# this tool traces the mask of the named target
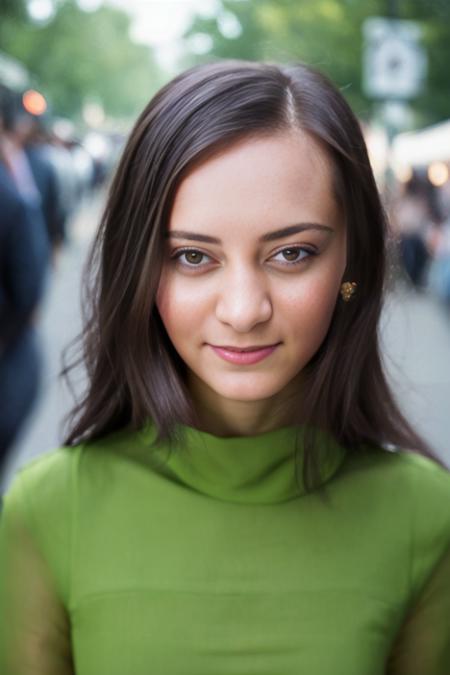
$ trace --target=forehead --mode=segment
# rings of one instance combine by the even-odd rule
[[[307,133],[296,131],[280,132],[265,136],[245,139],[219,152],[191,170],[182,181],[177,191],[169,224],[169,229],[192,227],[197,232],[220,232],[223,239],[229,234],[258,234],[269,227],[294,223],[300,220],[338,225],[340,216],[333,189],[332,165],[322,145]]]

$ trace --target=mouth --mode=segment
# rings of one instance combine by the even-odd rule
[[[270,356],[277,348],[282,343],[278,343],[270,345],[240,347],[230,346],[222,346],[208,345],[214,352],[217,356],[226,361],[238,365],[251,365],[257,363]]]
[[[271,349],[275,347],[281,343],[275,343],[270,345],[256,345],[245,347],[239,347],[224,345],[210,345],[211,347],[228,351],[237,352],[252,352],[259,351],[267,349]]]

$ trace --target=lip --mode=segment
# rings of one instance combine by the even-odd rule
[[[251,365],[259,362],[271,355],[281,343],[260,347],[255,346],[242,348],[239,348],[227,346],[221,346],[209,345],[218,356],[224,360],[239,365]]]

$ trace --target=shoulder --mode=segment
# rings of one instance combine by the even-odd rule
[[[397,457],[398,473],[405,476],[404,480],[409,488],[409,496],[411,519],[411,549],[410,572],[411,583],[414,594],[418,597],[424,586],[439,567],[443,560],[447,560],[450,553],[450,472],[432,460],[417,454],[403,452],[399,452]],[[446,584],[450,582],[448,575],[449,570],[447,562]]]
[[[33,459],[17,471],[8,490],[2,500],[2,509],[0,521],[0,538],[11,546],[17,541],[16,533],[24,532],[43,557],[55,580],[61,597],[67,599],[69,592],[69,574],[73,526],[73,472],[79,450],[78,448],[62,447]]]
[[[350,458],[344,476],[348,491],[352,493],[352,505],[356,503],[368,516],[373,512],[387,540],[390,532],[397,541],[402,540],[408,548],[411,577],[415,586],[419,587],[428,574],[450,548],[450,471],[431,459],[406,450],[389,451],[381,449],[364,447]]]
[[[443,504],[445,504],[450,511],[450,470],[442,466],[435,461],[427,457],[411,452],[403,451],[399,451],[393,454],[398,467],[397,471],[405,476],[405,480],[407,480],[413,484],[415,488],[420,490],[428,502],[434,502],[439,503],[441,499]]]
[[[70,543],[71,532],[75,527],[80,508],[86,510],[95,505],[92,501],[113,483],[112,479],[120,470],[121,463],[126,459],[128,448],[135,448],[135,439],[133,434],[121,431],[111,434],[105,438],[73,446],[63,446],[43,454],[29,461],[18,470],[2,499],[1,522],[3,527],[9,522],[18,520],[24,524],[42,550],[47,553],[49,558],[57,558],[64,547]],[[89,503],[83,503],[86,496],[90,499]]]
[[[61,447],[31,460],[17,470],[10,487],[3,498],[4,509],[18,508],[24,511],[39,509],[52,511],[56,505],[60,506],[67,500],[70,493],[71,474],[80,448]]]
[[[431,459],[412,452],[399,451],[392,454],[390,464],[392,477],[400,493],[404,495],[413,518],[413,522],[417,535],[423,537],[425,541],[435,539],[450,544],[450,471]]]
[[[118,455],[123,442],[122,434],[113,434],[103,439],[73,446],[61,446],[30,460],[18,469],[4,498],[4,507],[8,506],[12,509],[15,504],[23,503],[27,508],[44,515],[49,514],[69,501],[76,491],[81,476],[92,470],[98,465],[102,466],[114,460],[114,456]]]
[[[32,526],[38,529],[40,522],[45,530],[49,530],[50,526],[62,517],[62,513],[79,506],[86,488],[91,487],[93,491],[101,491],[102,485],[107,485],[113,474],[120,470],[120,466],[135,454],[139,455],[141,443],[137,433],[126,430],[120,430],[103,438],[72,446],[63,446],[41,455],[28,462],[18,470],[3,500],[5,509],[20,509],[31,514]]]
[[[2,519],[17,516],[25,523],[27,528],[38,541],[45,542],[59,539],[58,533],[66,529],[73,495],[75,468],[81,448],[77,447],[61,447],[31,460],[18,469],[2,501]]]
[[[350,456],[344,470],[344,479],[370,499],[383,500],[391,509],[413,514],[417,522],[434,523],[437,528],[442,521],[442,527],[447,528],[450,536],[450,471],[429,458],[407,450],[388,451],[380,447],[362,445],[360,449]]]
[[[363,481],[372,486],[374,491],[384,491],[388,493],[395,489],[395,494],[405,496],[409,494],[417,502],[423,502],[424,508],[445,505],[450,509],[450,471],[431,459],[414,452],[400,449],[394,451],[390,451],[377,447],[362,445],[359,450],[354,452],[349,458],[346,468],[346,472],[350,478]]]

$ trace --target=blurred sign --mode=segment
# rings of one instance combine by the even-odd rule
[[[419,94],[422,88],[426,72],[426,54],[420,43],[422,32],[420,25],[413,21],[370,17],[363,22],[364,47],[363,66],[363,87],[368,96],[381,99],[409,99]]]

